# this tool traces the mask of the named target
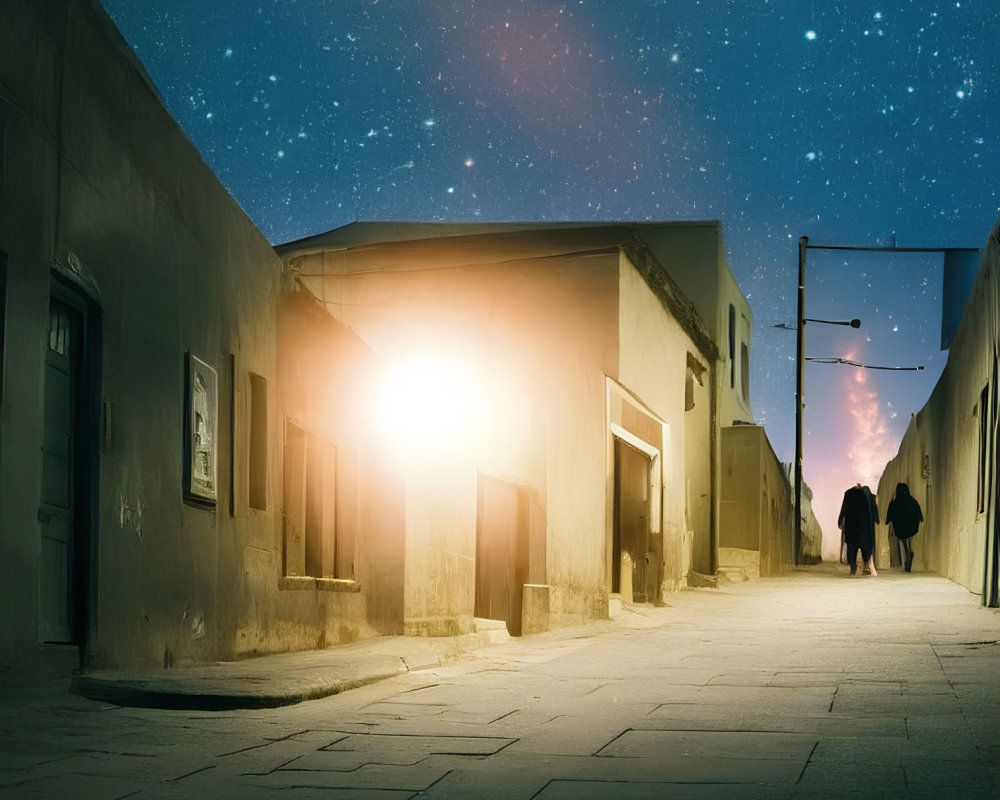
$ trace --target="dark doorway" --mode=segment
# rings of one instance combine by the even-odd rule
[[[475,617],[505,621],[510,635],[522,635],[522,589],[527,577],[527,548],[528,510],[524,491],[512,483],[480,474],[478,493],[476,565],[475,606]]]
[[[97,353],[94,314],[89,315],[87,302],[68,289],[59,289],[50,299],[45,358],[44,415],[41,494],[38,515],[40,536],[39,587],[39,635],[42,642],[84,646],[90,593],[97,464],[96,444],[100,417],[92,394],[98,382],[95,358]]]
[[[621,579],[623,557],[626,553],[631,565],[631,593],[633,602],[653,602],[657,596],[659,554],[655,551],[649,525],[650,491],[650,459],[646,455],[615,436],[614,441],[614,520],[612,550],[612,592],[622,592]]]

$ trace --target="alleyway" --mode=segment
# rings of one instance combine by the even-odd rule
[[[844,576],[837,567],[820,566],[778,579],[679,593],[666,608],[638,607],[607,623],[527,637],[475,650],[444,666],[419,669],[337,695],[276,709],[211,712],[124,708],[69,695],[5,697],[0,712],[0,798],[174,798],[332,800],[483,798],[642,800],[657,798],[1000,798],[1000,616],[960,586],[933,575],[885,571],[877,578]]]

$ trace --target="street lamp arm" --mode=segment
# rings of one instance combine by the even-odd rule
[[[822,358],[814,357],[804,357],[805,361],[828,364],[841,364],[860,368],[869,369],[900,371],[921,371],[925,369],[923,365],[913,367],[866,365],[849,359],[834,357],[826,357]]]
[[[848,326],[856,329],[861,327],[861,319],[854,319],[847,321],[838,321],[818,319],[808,318],[803,318],[802,323],[811,322],[835,325]]]
[[[872,252],[921,253],[938,253],[950,251],[965,251],[969,252],[978,251],[978,248],[960,247],[908,247],[886,246],[860,246],[838,245],[809,244],[806,236],[807,243],[803,247],[815,250]]]

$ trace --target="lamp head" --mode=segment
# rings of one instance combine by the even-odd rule
[[[861,320],[856,318],[850,321],[850,327],[857,329],[860,328],[861,324]]]

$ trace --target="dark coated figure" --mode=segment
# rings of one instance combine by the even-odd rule
[[[875,524],[879,522],[877,503],[869,487],[859,483],[845,492],[838,519],[838,525],[842,531],[842,538],[846,546],[846,553],[851,575],[856,574],[857,564],[857,552],[861,551],[865,574],[877,575],[874,565]]]
[[[913,559],[912,538],[917,532],[920,524],[923,520],[922,511],[919,504],[911,494],[906,483],[898,483],[895,490],[894,497],[889,503],[885,517],[886,524],[891,525],[894,533],[902,549],[901,558],[906,572],[911,572]]]

